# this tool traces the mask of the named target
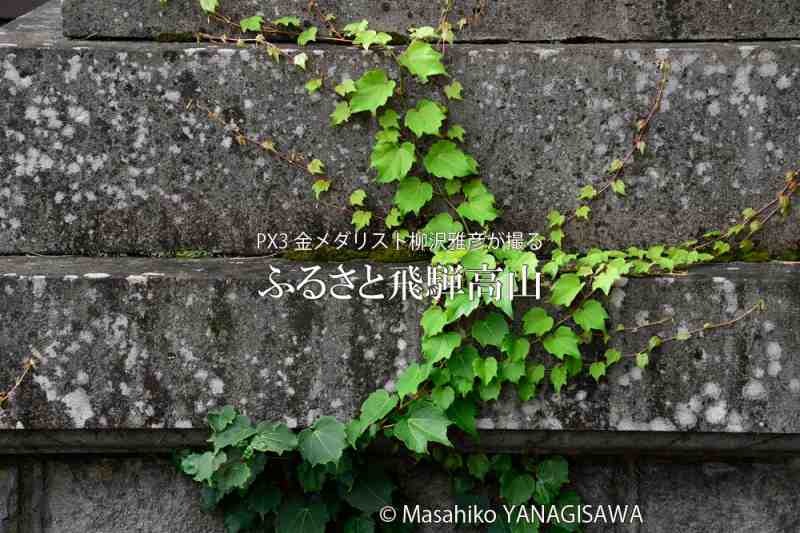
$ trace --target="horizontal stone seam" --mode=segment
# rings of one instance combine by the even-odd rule
[[[790,46],[800,46],[800,38],[761,38],[756,40],[718,39],[686,40],[602,40],[583,42],[574,42],[570,39],[564,41],[550,40],[473,40],[459,41],[447,46],[451,50],[460,47],[483,47],[519,45],[546,46],[553,46],[565,49],[570,49],[627,46],[638,48],[642,47],[667,48],[676,45],[689,47],[709,45],[753,46],[783,44]],[[139,38],[82,38],[64,37],[64,40],[55,44],[43,45],[20,46],[19,48],[59,50],[58,49],[71,47],[62,45],[71,45],[82,49],[93,44],[145,44],[149,43],[164,47],[203,47],[210,50],[219,49],[241,50],[234,45],[215,45],[202,41],[198,45],[197,41],[163,41]],[[326,50],[347,50],[360,53],[365,51],[358,47],[330,42],[322,42],[302,47],[303,51]],[[0,37],[13,38],[17,36],[52,35],[49,31],[29,32],[13,30],[0,31]],[[301,50],[297,45],[288,41],[273,41],[282,48]],[[407,46],[403,44],[389,47],[397,49]]]
[[[453,439],[456,448],[464,452],[526,453],[563,453],[569,455],[602,455],[606,456],[629,455],[672,457],[720,457],[746,459],[753,458],[766,459],[773,457],[777,460],[800,454],[800,434],[773,434],[689,432],[541,430],[480,430],[478,440],[470,440],[460,435]],[[201,429],[139,429],[135,430],[12,430],[0,431],[0,456],[103,455],[159,455],[185,448],[202,448],[207,446],[208,431]],[[375,449],[376,455],[393,454],[389,441],[379,441]]]

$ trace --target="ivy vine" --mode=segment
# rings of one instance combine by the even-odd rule
[[[654,336],[635,353],[621,353],[611,341],[627,332],[622,325],[612,325],[605,306],[612,287],[625,277],[671,273],[699,264],[753,253],[752,236],[778,215],[788,216],[798,185],[798,172],[787,172],[784,185],[769,204],[743,212],[739,223],[677,246],[657,245],[642,249],[572,251],[564,248],[568,227],[591,221],[593,205],[609,193],[622,197],[627,194],[626,169],[648,151],[647,136],[660,108],[670,69],[669,61],[659,63],[660,77],[650,108],[635,122],[630,151],[610,163],[600,186],[587,185],[578,191],[574,211],[548,213],[542,250],[493,249],[474,239],[462,250],[440,241],[429,249],[432,265],[461,266],[467,271],[482,267],[502,272],[500,298],[487,293],[473,300],[464,292],[435,299],[421,317],[423,359],[402,371],[393,390],[375,390],[362,405],[358,417],[346,423],[325,415],[297,434],[279,422],[255,423],[229,406],[209,413],[211,450],[200,453],[185,451],[178,457],[180,469],[201,485],[206,507],[224,509],[227,531],[330,532],[413,531],[412,524],[379,522],[374,515],[400,497],[386,460],[371,453],[378,441],[405,455],[395,461],[432,460],[450,472],[458,501],[476,502],[486,507],[499,504],[575,505],[579,497],[568,488],[568,468],[564,458],[474,454],[462,455],[453,446],[448,433],[455,430],[477,439],[476,419],[485,403],[497,400],[503,388],[513,388],[524,403],[550,387],[557,395],[568,382],[586,373],[599,382],[616,363],[628,357],[643,369],[665,344],[685,341],[713,329],[729,327],[763,308],[762,301],[732,320],[717,324],[707,323],[664,339]],[[501,215],[494,195],[480,177],[480,163],[467,152],[468,131],[451,120],[450,107],[462,100],[463,85],[448,74],[446,52],[457,31],[477,20],[448,21],[453,1],[445,1],[438,25],[413,28],[405,38],[370,28],[368,20],[356,21],[339,28],[333,15],[324,15],[313,0],[307,11],[317,24],[290,15],[269,21],[258,15],[235,21],[225,16],[217,0],[199,0],[203,10],[226,30],[219,34],[198,33],[199,40],[260,48],[271,61],[287,61],[308,74],[307,93],[328,92],[334,101],[330,126],[343,129],[355,117],[365,116],[378,123],[369,163],[377,182],[394,186],[395,193],[384,217],[377,217],[364,190],[348,191],[352,222],[357,231],[380,221],[402,242],[414,231],[431,236],[485,232]],[[395,77],[381,67],[364,72],[358,79],[330,80],[302,48],[313,42],[330,42],[373,50],[394,60],[399,68]],[[273,139],[253,138],[202,102],[192,102],[243,145],[249,145],[308,175],[311,192],[320,203],[336,184],[319,159],[280,150]],[[546,304],[516,317],[511,295],[526,273],[533,279],[537,272],[545,277],[550,296]],[[498,520],[489,531],[577,531],[575,523],[544,524]],[[409,102],[408,78],[429,91],[426,97]],[[274,42],[294,40],[300,48],[285,48]]]

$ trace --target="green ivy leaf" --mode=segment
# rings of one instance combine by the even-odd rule
[[[551,383],[554,387],[556,394],[560,394],[561,388],[566,384],[567,378],[567,369],[562,365],[551,368],[550,379]]]
[[[576,214],[576,218],[581,219],[588,220],[591,209],[589,206],[583,206],[577,207],[575,214]]]
[[[360,231],[365,228],[370,224],[372,216],[372,212],[361,210],[357,210],[353,213],[351,222],[355,227],[356,231]]]
[[[367,30],[359,32],[353,42],[354,45],[361,45],[364,50],[368,50],[372,45],[377,44],[381,46],[386,46],[392,39],[390,34],[383,32],[377,32],[373,30]]]
[[[228,446],[236,446],[256,433],[256,429],[252,425],[250,420],[247,416],[241,415],[237,415],[233,422],[223,431],[218,433],[215,433],[207,440],[213,444],[216,451]]]
[[[503,380],[516,384],[525,375],[526,369],[525,361],[518,361],[506,360],[501,364],[500,375]]]
[[[344,97],[349,94],[356,91],[355,83],[352,79],[348,78],[343,80],[340,84],[336,85],[334,89],[336,93],[340,96]]]
[[[637,367],[644,369],[649,365],[649,352],[641,352],[636,355],[636,363]]]
[[[435,405],[444,410],[447,410],[451,406],[455,399],[455,393],[452,387],[448,386],[436,387],[431,394],[431,398]]]
[[[608,349],[605,353],[606,362],[607,366],[609,366],[617,362],[621,359],[622,355],[618,350],[612,349]]]
[[[608,169],[609,173],[615,173],[620,171],[624,166],[624,162],[618,159],[614,159],[616,160],[613,160]]]
[[[458,206],[457,211],[464,218],[478,222],[482,226],[489,222],[494,220],[498,217],[499,213],[494,206],[495,196],[488,193],[471,198]]]
[[[321,465],[313,466],[306,462],[301,462],[297,469],[298,480],[304,493],[308,493],[321,492],[327,477],[327,471],[326,467]]]
[[[563,485],[569,482],[569,469],[567,461],[562,457],[553,457],[545,460],[540,463],[537,469],[537,476],[538,480],[545,484],[549,489],[555,492],[559,491]]]
[[[454,220],[449,213],[439,213],[428,222],[422,229],[422,233],[428,236],[429,240],[432,240],[436,234],[457,234],[463,232],[463,227],[461,223]]]
[[[336,104],[334,112],[330,115],[331,117],[331,121],[333,126],[337,126],[342,124],[348,121],[351,115],[351,111],[350,106],[347,102],[341,101]]]
[[[315,175],[322,174],[324,171],[324,164],[321,160],[317,159],[313,159],[309,164],[308,162],[307,168],[308,172]]]
[[[273,24],[280,26],[289,27],[294,27],[299,28],[302,26],[301,22],[299,18],[294,16],[290,16],[288,17],[282,17],[277,19],[273,21]]]
[[[426,380],[430,374],[431,367],[427,365],[422,366],[415,363],[405,369],[398,379],[396,389],[400,399],[402,399],[406,396],[412,396],[417,393],[420,384]]]
[[[369,24],[368,20],[364,19],[357,22],[347,24],[342,30],[343,34],[348,36],[355,37],[359,33],[368,30]]]
[[[550,334],[544,339],[543,344],[544,348],[551,354],[560,359],[567,355],[579,359],[581,358],[579,347],[579,338],[568,326],[560,326],[555,332]]]
[[[378,143],[383,143],[398,144],[400,137],[400,132],[395,129],[384,129],[377,132],[375,138]]]
[[[245,487],[251,478],[251,469],[247,464],[235,459],[231,459],[215,473],[213,481],[215,488],[224,494],[230,493],[231,491]]]
[[[408,111],[405,116],[405,126],[411,130],[418,138],[424,135],[438,135],[441,127],[446,117],[440,105],[430,100],[425,99],[418,102],[416,108]]]
[[[359,206],[364,207],[364,201],[367,195],[363,189],[356,189],[350,196],[349,201],[351,206]]]
[[[514,505],[520,505],[530,500],[533,495],[535,489],[536,481],[530,474],[522,474],[516,475],[512,474],[509,476],[501,476],[500,496],[509,504]]]
[[[593,291],[598,290],[602,290],[604,294],[608,295],[614,283],[630,271],[630,265],[621,258],[619,258],[607,264],[604,270],[595,277],[592,287]]]
[[[219,4],[218,0],[200,0],[200,4],[202,9],[207,13],[214,13],[217,9]]]
[[[375,168],[378,172],[377,181],[381,183],[387,183],[405,178],[416,160],[415,149],[414,145],[409,142],[405,142],[401,145],[386,143],[378,143],[374,148],[371,157],[371,168]]]
[[[481,382],[478,388],[478,391],[480,399],[485,402],[496,401],[499,397],[502,388],[501,384],[499,380],[495,380],[488,384]]]
[[[483,320],[476,321],[473,325],[471,332],[473,337],[482,346],[493,346],[500,347],[505,337],[509,332],[509,326],[502,314],[494,312],[489,312]]]
[[[425,337],[431,337],[442,332],[447,322],[447,317],[445,312],[441,307],[434,305],[427,309],[423,314],[421,320],[421,325],[424,331]]]
[[[485,384],[488,384],[497,376],[498,368],[497,360],[493,357],[489,357],[487,358],[478,358],[473,360],[473,370],[476,376]]]
[[[456,295],[456,296],[445,301],[445,306],[447,313],[447,318],[448,324],[456,321],[463,317],[468,316],[480,306],[480,300],[476,298],[470,298],[469,293],[463,292]]]
[[[565,216],[557,211],[551,210],[547,216],[548,224],[550,228],[559,227],[563,226],[566,220]]]
[[[469,473],[473,476],[482,481],[489,472],[490,470],[490,462],[486,454],[481,453],[479,454],[471,454],[468,458],[466,463]]]
[[[384,390],[379,390],[372,393],[362,405],[361,408],[360,420],[368,426],[381,420],[392,411],[398,403],[398,397]]]
[[[558,306],[569,307],[585,285],[576,274],[568,273],[560,276],[553,286],[550,303]]]
[[[249,448],[256,451],[265,452],[271,452],[279,455],[296,449],[298,445],[298,438],[285,424],[277,423],[262,422],[256,427],[257,433],[250,443]]]
[[[549,240],[555,243],[558,248],[561,248],[564,236],[563,230],[559,229],[554,229],[549,234]]]
[[[462,341],[461,336],[455,332],[448,332],[424,339],[422,342],[422,351],[429,363],[434,364],[441,360],[448,359],[456,348],[460,346]]]
[[[208,412],[207,419],[209,424],[214,432],[221,432],[236,419],[236,412],[233,406],[228,405],[221,408]]]
[[[590,200],[595,199],[598,193],[596,189],[591,185],[586,185],[580,189],[578,197],[579,200]]]
[[[458,428],[473,436],[477,435],[476,420],[476,413],[477,409],[474,400],[462,398],[457,398],[450,407],[447,412],[448,416]],[[470,391],[472,387],[470,383]]]
[[[386,227],[390,229],[392,228],[399,227],[402,223],[403,214],[394,206],[390,211],[385,220]]]
[[[618,179],[613,181],[611,186],[614,193],[620,196],[626,196],[626,186],[623,180]]]
[[[400,116],[397,112],[392,109],[386,109],[380,116],[378,120],[380,126],[384,129],[400,129],[400,121],[399,123]]]
[[[303,53],[298,53],[293,58],[293,65],[297,66],[303,70],[306,70],[306,66],[308,58],[307,54]]]
[[[446,135],[448,139],[459,140],[460,142],[464,142],[464,138],[465,132],[464,128],[460,125],[456,124],[456,125],[451,126],[448,130]],[[452,182],[446,182],[449,183],[454,183]]]
[[[316,41],[317,33],[317,28],[313,26],[303,31],[298,37],[297,41],[297,45],[304,46],[312,41]]]
[[[373,467],[368,470],[366,474],[356,478],[356,482],[350,492],[344,495],[344,499],[353,507],[367,514],[371,514],[392,503],[392,497],[395,487],[391,480],[379,469]]]
[[[606,328],[605,321],[610,318],[601,303],[593,299],[584,302],[578,310],[573,314],[573,320],[586,332],[593,330],[605,332]]]
[[[457,81],[453,81],[452,83],[444,87],[444,92],[448,99],[453,100],[462,100],[462,93],[463,87],[461,83]]]
[[[447,429],[452,423],[442,410],[429,402],[420,402],[404,417],[399,420],[394,429],[394,435],[406,445],[408,449],[417,453],[427,453],[427,446],[429,442],[434,442],[449,446],[453,446],[447,438]]]
[[[251,31],[252,32],[261,32],[262,29],[263,17],[259,16],[251,16],[240,21],[240,26],[242,31],[245,32]]]
[[[433,188],[430,183],[423,181],[416,177],[406,177],[401,181],[394,197],[394,201],[404,215],[413,211],[414,215],[419,215],[419,211],[433,198]]]
[[[201,482],[209,481],[217,470],[227,461],[227,455],[223,452],[206,452],[202,454],[192,454],[183,458],[181,462],[181,469],[184,473],[193,477],[194,481]]]
[[[393,95],[396,84],[396,81],[388,79],[385,71],[380,69],[376,69],[367,72],[355,83],[356,87],[356,91],[351,98],[351,110],[354,114],[360,112],[369,111],[374,115],[381,106],[385,105],[389,98]]]
[[[316,180],[312,186],[312,191],[314,192],[316,199],[319,199],[321,193],[328,191],[330,187],[331,182],[327,180]]]
[[[345,426],[333,417],[323,416],[316,421],[311,427],[302,431],[299,436],[299,447],[302,457],[312,465],[335,463],[339,461],[346,446],[346,435]]]
[[[446,74],[446,70],[441,61],[443,55],[438,52],[429,44],[420,40],[413,40],[397,61],[414,75],[418,77],[423,83],[427,83],[429,77],[435,75]]]
[[[478,170],[478,165],[476,161],[458,148],[456,144],[450,141],[440,140],[435,143],[430,149],[424,159],[424,165],[427,171],[435,176],[449,180],[455,177],[463,177],[475,174]]]
[[[525,338],[516,338],[510,344],[510,349],[505,350],[508,355],[510,360],[516,362],[523,362],[527,357],[530,350],[530,342]]]
[[[321,88],[322,84],[322,79],[312,79],[307,82],[304,86],[309,95],[315,93]]]
[[[592,363],[589,371],[590,375],[598,382],[600,381],[600,378],[606,374],[606,363],[600,361]]]
[[[551,330],[555,323],[553,318],[549,316],[544,309],[537,307],[529,310],[523,317],[523,331],[527,334],[532,334],[540,337]]]
[[[307,503],[298,499],[285,501],[276,514],[275,533],[325,533],[325,527],[329,518],[327,508],[324,502]]]

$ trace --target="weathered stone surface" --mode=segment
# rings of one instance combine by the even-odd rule
[[[580,494],[582,503],[594,506],[629,506],[629,517],[633,507],[638,504],[644,523],[630,519],[625,523],[582,523],[582,530],[588,533],[664,533],[674,531],[699,533],[728,531],[738,533],[786,533],[797,528],[795,494],[800,487],[797,477],[799,469],[797,462],[775,463],[672,463],[653,458],[603,458],[579,457],[570,462],[571,488]],[[407,471],[401,484],[402,493],[412,505],[418,504],[424,509],[452,509],[457,501],[452,495],[448,474],[419,465]],[[486,531],[486,526],[462,529],[445,526],[425,525],[416,530],[422,533],[461,531],[473,532]],[[504,516],[501,509],[497,515]]]
[[[16,465],[4,459],[0,461],[0,533],[17,533],[17,488],[18,478]]]
[[[226,531],[219,516],[202,512],[198,486],[179,473],[169,460],[152,458],[120,459],[89,458],[66,461],[47,461],[44,465],[46,484],[46,506],[41,515],[42,533],[107,533],[123,531],[157,533],[216,533]]]
[[[280,231],[316,235],[349,230],[349,213],[314,202],[308,177],[230,139],[200,111],[185,109],[190,98],[212,104],[254,136],[274,138],[280,147],[321,158],[336,181],[327,202],[344,205],[351,191],[362,186],[369,194],[368,204],[380,215],[392,190],[372,184],[368,167],[373,127],[363,118],[333,133],[328,122],[334,99],[305,95],[298,69],[274,65],[252,50],[134,42],[69,42],[42,26],[42,31],[0,34],[0,122],[4,144],[0,145],[0,253],[158,253],[179,248],[202,248],[234,254],[258,254],[257,233]],[[655,153],[631,170],[627,199],[608,198],[594,208],[594,223],[572,230],[570,246],[608,246],[681,241],[733,221],[743,208],[765,204],[782,182],[781,175],[796,162],[799,140],[794,121],[800,114],[800,46],[794,43],[759,44],[537,46],[533,45],[458,45],[450,48],[451,73],[465,86],[465,102],[452,104],[452,121],[466,126],[468,143],[505,212],[496,230],[542,231],[547,211],[575,207],[576,190],[628,149],[630,125],[645,108],[657,77],[655,59],[671,57],[674,70],[663,109],[649,144]],[[337,47],[321,47],[310,52],[313,69],[320,67],[334,80],[355,76],[384,63],[378,54]],[[775,252],[799,247],[794,214],[791,223],[769,229],[766,246]]]
[[[625,286],[613,289],[610,295],[610,312],[613,323],[626,325],[627,329],[671,317],[673,322],[624,336],[618,347],[625,354],[633,355],[645,348],[651,335],[669,338],[679,331],[702,328],[705,323],[721,323],[739,317],[763,298],[768,309],[730,329],[710,332],[703,338],[669,346],[651,356],[650,366],[643,371],[635,366],[633,359],[626,361],[597,387],[589,379],[559,398],[552,395],[520,405],[510,394],[494,404],[480,426],[487,428],[589,429],[773,433],[796,433],[800,431],[800,367],[793,354],[800,350],[800,331],[797,318],[800,311],[800,266],[796,264],[718,266],[698,269],[683,277],[630,280]]]
[[[349,420],[369,393],[385,385],[408,360],[418,357],[418,318],[422,307],[414,302],[287,298],[260,298],[258,291],[268,289],[269,266],[282,269],[281,281],[305,278],[298,264],[255,259],[176,262],[164,260],[51,258],[44,261],[4,258],[0,260],[2,275],[0,299],[0,383],[11,383],[32,347],[42,354],[42,363],[5,412],[0,410],[0,427],[48,428],[147,427],[202,427],[206,411],[215,406],[231,402],[257,417],[284,420],[291,426],[305,425],[323,413]],[[389,267],[376,267],[372,273],[390,276]],[[328,265],[323,273],[336,269]]]
[[[269,266],[280,267],[286,279],[297,279],[299,264],[263,259],[177,261],[148,259],[0,258],[0,383],[9,383],[32,345],[43,355],[40,366],[0,418],[0,427],[36,429],[169,427],[203,427],[207,409],[227,402],[236,404],[257,419],[284,419],[300,427],[323,413],[348,419],[372,390],[390,383],[406,364],[418,357],[420,302],[337,301],[329,297],[313,301],[297,297],[261,298],[257,291],[266,289]],[[675,322],[645,329],[620,346],[627,355],[642,349],[650,335],[670,336],[679,330],[734,319],[763,298],[768,309],[731,328],[694,341],[669,345],[654,355],[646,372],[634,367],[631,360],[619,365],[599,387],[590,379],[572,384],[558,397],[549,391],[521,406],[507,395],[488,407],[478,424],[483,429],[537,430],[544,429],[800,434],[800,363],[792,356],[800,347],[797,317],[800,312],[800,267],[796,264],[708,266],[684,276],[631,280],[611,293],[609,308],[614,324],[635,325],[672,316]],[[376,266],[374,272],[389,276],[392,268]],[[530,357],[545,357],[538,348]],[[361,265],[352,265],[363,279]]]
[[[586,533],[661,533],[675,530],[675,524],[680,524],[680,532],[703,533],[711,531],[730,531],[734,533],[786,533],[797,529],[796,494],[799,488],[797,462],[753,463],[695,462],[677,463],[646,457],[620,459],[583,457],[572,460],[570,469],[571,487],[579,493],[585,505],[639,505],[644,524],[582,524]],[[155,533],[224,532],[222,517],[216,513],[208,514],[201,510],[198,486],[179,474],[168,460],[156,457],[138,458],[84,457],[43,461],[45,506],[32,517],[44,533],[105,533],[113,531],[145,531]],[[394,499],[412,507],[419,504],[423,509],[452,509],[457,501],[452,495],[449,477],[439,469],[421,464],[396,468],[400,487]],[[424,533],[457,531],[451,526],[420,526],[415,530]],[[469,532],[486,531],[484,527],[456,530]]]
[[[800,5],[790,0],[770,0],[754,3],[748,0],[684,2],[605,0],[574,0],[567,2],[556,0],[455,0],[450,20],[454,22],[473,15],[477,6],[484,5],[481,21],[458,35],[461,40],[549,41],[575,39],[592,39],[617,41],[636,40],[694,40],[792,38],[800,37]],[[171,0],[163,7],[155,0],[142,1],[134,10],[127,0],[64,0],[65,33],[71,37],[154,38],[214,29],[200,8],[198,0]],[[319,0],[322,13],[336,14],[339,25],[367,18],[376,29],[404,34],[409,26],[437,26],[442,3],[422,0],[400,0],[381,2],[370,0]],[[256,14],[272,19],[288,15],[297,15],[320,26],[319,18],[307,11],[307,0],[283,0],[266,3],[255,0],[221,0],[221,12],[235,20]]]

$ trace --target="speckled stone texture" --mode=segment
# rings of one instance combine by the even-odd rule
[[[272,64],[254,50],[154,43],[65,41],[43,22],[39,31],[0,34],[0,122],[4,131],[0,154],[0,253],[154,254],[181,248],[200,248],[232,254],[264,254],[257,246],[258,232],[324,233],[350,230],[349,219],[339,210],[314,201],[309,177],[233,141],[201,111],[185,109],[189,99],[209,104],[254,136],[275,139],[277,146],[322,158],[335,182],[328,204],[342,204],[356,187],[368,191],[368,206],[385,206],[393,187],[375,185],[368,168],[373,126],[363,117],[333,133],[328,123],[334,100],[304,94],[304,76],[293,67]],[[504,210],[496,231],[543,231],[548,210],[574,208],[576,188],[592,180],[629,147],[632,121],[645,110],[657,79],[656,58],[671,58],[674,71],[661,114],[649,142],[654,153],[630,170],[627,199],[607,198],[594,207],[593,221],[572,231],[568,246],[621,246],[659,242],[676,243],[733,222],[744,208],[765,204],[782,184],[782,175],[796,163],[800,140],[794,120],[800,115],[799,45],[795,43],[730,44],[547,45],[456,45],[449,49],[450,72],[465,86],[465,101],[452,104],[452,122],[463,124],[486,181]],[[337,47],[310,48],[310,69],[322,68],[334,80],[359,76],[367,69],[386,64],[378,54]],[[788,224],[772,226],[765,235],[766,246],[776,253],[800,247],[795,213]],[[381,230],[378,210],[373,231]]]
[[[348,419],[370,392],[391,382],[407,364],[418,358],[420,301],[338,301],[329,296],[313,301],[294,296],[280,299],[262,298],[257,291],[267,289],[270,265],[283,271],[280,279],[299,279],[302,264],[263,259],[177,261],[146,259],[1,258],[0,269],[0,382],[10,382],[32,345],[43,356],[39,368],[0,418],[0,427],[29,429],[203,427],[207,409],[233,402],[257,419],[282,419],[301,427],[323,413]],[[557,397],[550,391],[522,405],[506,395],[489,406],[478,423],[482,429],[531,429],[678,431],[787,434],[800,432],[800,368],[794,355],[800,347],[800,330],[796,327],[800,304],[800,266],[789,264],[723,266],[700,268],[686,276],[631,280],[612,291],[608,305],[613,323],[630,327],[672,316],[674,322],[640,332],[620,347],[627,355],[642,349],[651,334],[666,337],[682,329],[734,319],[763,299],[768,309],[730,329],[699,340],[668,346],[653,356],[650,368],[644,373],[629,361],[616,367],[600,386],[589,379],[573,383]],[[389,279],[393,267],[375,265],[373,270]],[[363,264],[348,264],[364,280]],[[546,357],[536,348],[531,357]]]
[[[305,426],[324,413],[349,420],[369,393],[391,381],[410,359],[417,359],[419,347],[418,319],[423,309],[421,302],[361,300],[356,293],[352,300],[260,297],[259,292],[269,290],[270,267],[283,271],[275,280],[299,282],[307,275],[299,270],[312,265],[257,259],[190,261],[119,259],[85,259],[59,258],[36,260],[0,258],[0,301],[0,382],[9,383],[32,347],[42,354],[42,363],[7,411],[0,411],[0,428],[22,428],[159,427],[203,427],[207,410],[231,402],[260,419],[284,420],[290,427]],[[390,279],[392,268],[375,266],[372,273]],[[322,279],[338,270],[330,264],[317,277]],[[362,266],[351,265],[362,280],[366,274]]]
[[[634,521],[623,524],[582,524],[586,533],[667,533],[675,531],[690,533],[728,532],[733,533],[793,533],[800,525],[796,513],[796,497],[800,467],[796,462],[755,463],[695,462],[668,462],[646,457],[619,460],[585,457],[573,460],[570,472],[572,486],[581,496],[583,503],[595,506],[620,505],[639,506],[643,522]],[[43,459],[40,470],[43,474],[41,511],[33,514],[30,521],[41,533],[110,533],[119,531],[157,533],[221,533],[225,530],[219,513],[207,514],[200,509],[199,487],[177,472],[169,460],[155,457],[136,458],[87,457]],[[399,486],[394,498],[410,506],[420,505],[424,509],[452,509],[455,503],[448,475],[423,464],[398,468]],[[423,533],[463,531],[467,533],[486,531],[486,527],[459,529],[449,526],[420,525],[414,530]]]
[[[17,533],[18,491],[18,472],[17,467],[13,462],[0,456],[0,533]]]
[[[474,15],[477,6],[484,5],[480,21],[457,35],[462,40],[556,41],[593,39],[617,41],[640,40],[699,40],[793,38],[800,37],[800,5],[792,0],[708,0],[702,1],[622,0],[455,0],[450,20],[454,22]],[[157,0],[143,0],[134,7],[128,0],[64,0],[65,33],[71,37],[138,38],[176,39],[181,34],[214,29],[195,0],[170,0],[163,8]],[[403,34],[411,26],[437,26],[442,3],[428,0],[318,0],[321,12],[336,15],[338,25],[367,18],[375,29]],[[267,19],[290,15],[299,16],[310,23],[321,25],[315,14],[307,12],[307,0],[282,0],[267,2],[256,0],[220,0],[221,12],[235,20],[259,13]]]
[[[639,506],[643,520],[620,524],[586,523],[581,526],[588,533],[669,533],[679,531],[683,533],[791,533],[799,527],[794,494],[800,487],[797,477],[800,467],[796,462],[740,464],[708,461],[704,463],[665,462],[656,458],[629,457],[625,459],[590,457],[575,458],[570,465],[570,476],[574,489],[580,494],[583,503],[595,506],[604,505]],[[436,470],[417,467],[406,474],[402,484],[403,493],[413,504],[418,503],[425,508],[451,509],[457,500],[451,496],[449,476]],[[417,528],[420,533],[442,533],[454,531],[483,532],[486,528],[455,529],[451,527],[429,525]]]

